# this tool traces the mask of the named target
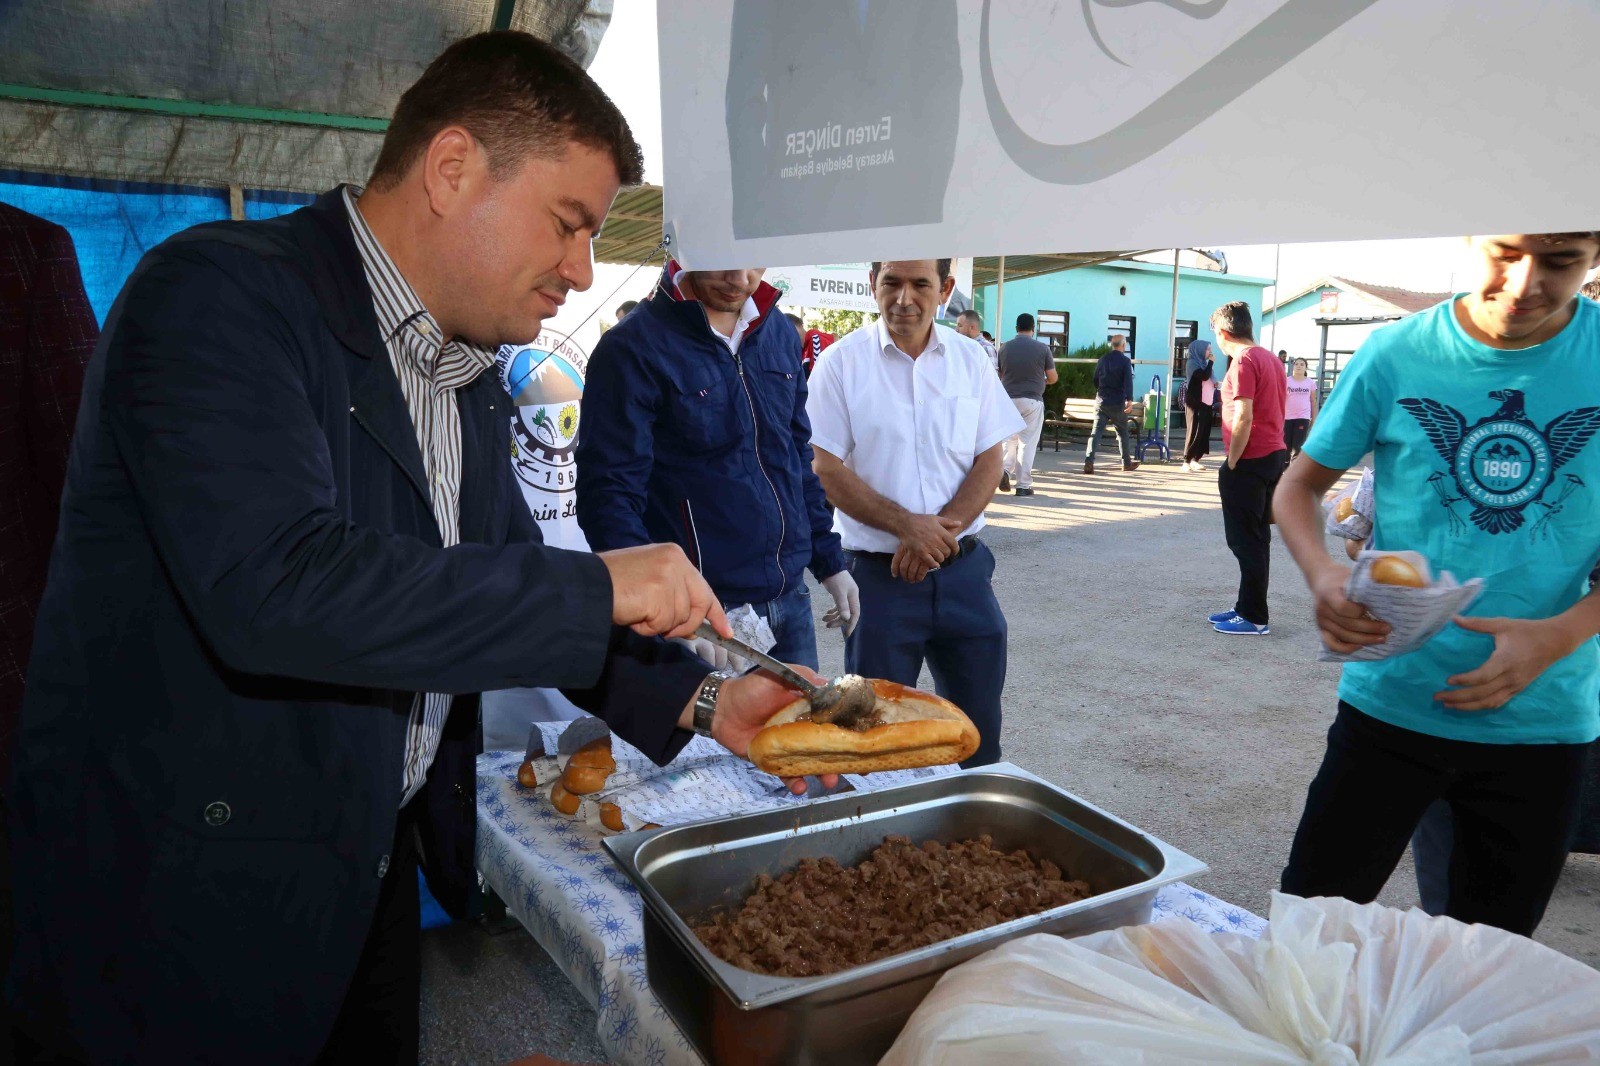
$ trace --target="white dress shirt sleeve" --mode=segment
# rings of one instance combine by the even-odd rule
[[[1023,430],[1024,423],[1015,405],[1007,393],[1000,377],[992,374],[977,374],[979,408],[978,431],[975,446],[975,456]]]
[[[806,412],[811,425],[811,441],[813,448],[826,451],[842,461],[848,460],[854,448],[854,442],[843,380],[841,361],[836,352],[825,350],[818,358],[808,383],[808,394]]]

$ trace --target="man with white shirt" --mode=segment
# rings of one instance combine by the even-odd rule
[[[599,551],[652,543],[678,543],[728,609],[748,603],[767,621],[777,642],[769,652],[784,661],[818,668],[818,657],[807,567],[834,602],[824,621],[849,633],[857,614],[857,596],[812,461],[800,337],[778,308],[780,292],[763,281],[764,269],[688,271],[669,261],[653,296],[599,340],[588,366],[577,449],[577,518],[590,544]],[[695,640],[690,647],[714,665],[726,666],[726,652],[708,641]]]
[[[811,378],[808,404],[816,471],[836,511],[836,525],[860,591],[861,620],[845,644],[848,671],[914,686],[926,660],[939,693],[963,709],[975,723],[983,740],[967,766],[992,763],[1000,759],[1001,697],[1005,678],[1007,623],[990,586],[995,558],[977,536],[1000,479],[1002,443],[1023,425],[983,350],[975,342],[935,322],[935,312],[953,288],[949,259],[873,262],[870,279],[882,318],[844,337],[822,354]]]

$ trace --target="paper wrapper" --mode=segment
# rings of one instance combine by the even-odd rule
[[[751,605],[745,603],[725,613],[735,636],[746,644],[762,652],[769,652],[776,643],[776,638],[766,619],[757,614]],[[744,673],[755,666],[750,660],[730,652],[728,669],[735,674]]]
[[[1346,588],[1347,599],[1364,606],[1372,616],[1389,624],[1393,630],[1383,643],[1364,647],[1348,654],[1336,653],[1323,646],[1318,655],[1319,661],[1336,662],[1377,661],[1416,650],[1471,604],[1482,591],[1482,579],[1472,579],[1461,585],[1448,571],[1433,579],[1427,560],[1417,552],[1361,551]],[[1416,567],[1428,583],[1425,588],[1416,588],[1378,583],[1371,578],[1372,563],[1385,556],[1399,557]]]
[[[580,807],[574,817],[605,833],[612,832],[599,821],[599,804],[606,802],[618,804],[625,830],[635,830],[650,824],[669,826],[809,802],[809,797],[795,797],[778,777],[765,773],[708,738],[695,736],[670,765],[662,768],[621,739],[613,736],[611,750],[617,766],[600,792],[580,797]],[[540,803],[549,804],[550,788],[564,770],[568,755],[557,753],[574,739],[562,735],[574,727],[565,722],[541,723],[532,726],[527,756],[540,784],[529,793]],[[956,771],[952,765],[865,775],[847,775],[839,790],[869,791]],[[592,730],[605,724],[588,718],[590,724],[580,736],[586,741],[593,739]]]
[[[1374,476],[1371,468],[1365,468],[1357,481],[1329,495],[1323,503],[1326,519],[1326,528],[1328,532],[1347,540],[1364,541],[1371,536],[1375,511],[1374,486]],[[1354,508],[1354,513],[1341,522],[1334,519],[1337,504],[1343,499],[1350,499]]]

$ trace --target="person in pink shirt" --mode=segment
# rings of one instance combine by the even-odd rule
[[[1207,616],[1216,631],[1228,635],[1264,635],[1269,634],[1267,597],[1270,555],[1271,498],[1289,460],[1284,438],[1286,379],[1282,364],[1272,352],[1255,345],[1251,312],[1247,304],[1236,300],[1217,309],[1211,317],[1212,328],[1230,362],[1221,390],[1223,402],[1222,430],[1226,461],[1219,471],[1218,485],[1227,544],[1239,563],[1241,578],[1235,607]]]
[[[1284,419],[1284,435],[1291,462],[1297,455],[1318,412],[1317,382],[1309,377],[1307,361],[1303,358],[1295,358],[1292,364],[1292,372],[1286,381],[1287,395]]]

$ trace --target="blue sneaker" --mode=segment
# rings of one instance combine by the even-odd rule
[[[1208,622],[1214,625],[1228,620],[1236,616],[1236,612],[1231,608],[1209,614],[1208,617]]]
[[[1257,625],[1248,621],[1236,613],[1224,620],[1215,623],[1214,628],[1216,632],[1232,635],[1268,635],[1270,630],[1268,625]]]

